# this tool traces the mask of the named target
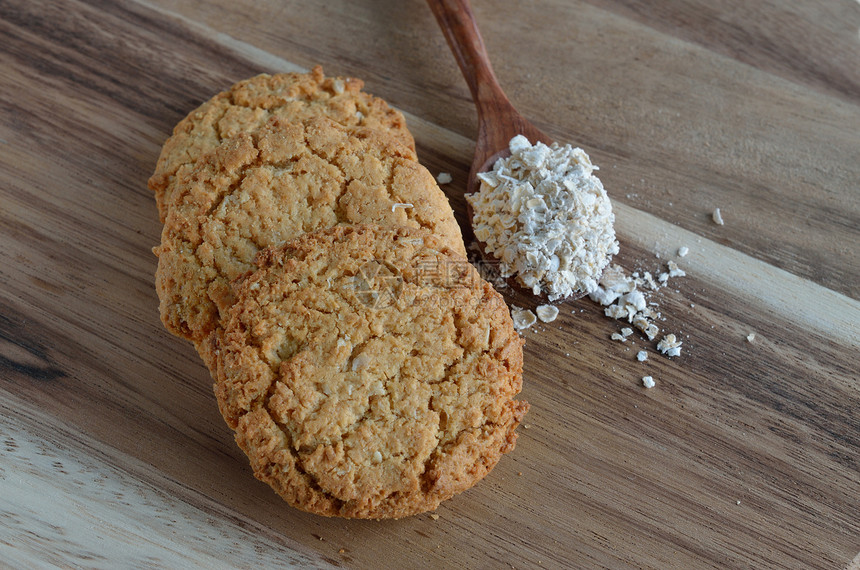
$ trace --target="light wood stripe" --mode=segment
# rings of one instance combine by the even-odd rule
[[[110,463],[99,458],[81,434],[67,435],[47,416],[32,422],[13,417],[12,409],[4,408],[0,420],[0,487],[4,501],[0,510],[4,523],[0,527],[0,565],[21,568],[38,568],[49,564],[93,568],[128,567],[171,568],[180,560],[186,567],[207,568],[228,568],[224,553],[229,551],[231,560],[241,560],[249,566],[274,567],[330,567],[323,561],[302,555],[297,544],[278,544],[283,538],[276,539],[263,529],[244,527],[228,516],[217,516],[178,498],[179,492],[167,492],[177,484],[164,480],[144,482],[116,465],[140,463],[112,449]],[[196,504],[207,504],[218,509],[211,501],[196,496]],[[146,466],[140,465],[138,470],[147,471]]]

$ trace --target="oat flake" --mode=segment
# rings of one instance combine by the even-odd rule
[[[559,309],[553,305],[545,304],[537,307],[535,311],[538,317],[542,322],[547,323],[554,321],[557,317],[559,313]]]
[[[536,315],[531,311],[527,309],[522,309],[512,305],[511,311],[511,315],[514,327],[518,331],[526,329],[533,325],[537,320]]]

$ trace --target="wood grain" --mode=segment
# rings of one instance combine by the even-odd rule
[[[215,568],[223,566],[225,553],[233,560],[253,560],[269,566],[335,567],[316,556],[302,553],[299,545],[284,541],[276,535],[238,520],[203,497],[198,497],[195,505],[176,499],[175,482],[162,480],[152,483],[133,478],[117,466],[118,456],[100,457],[99,444],[87,440],[78,432],[70,434],[44,416],[25,419],[3,417],[0,432],[3,449],[2,469],[4,504],[0,511],[4,518],[0,533],[0,547],[4,566],[26,568],[46,566],[100,568],[133,567],[175,567],[177,560],[190,567]]]
[[[608,338],[622,327],[588,299],[562,303],[559,320],[527,330],[524,397],[533,404],[517,447],[480,485],[440,507],[438,516],[379,522],[324,519],[289,509],[263,484],[256,482],[216,408],[209,377],[191,347],[166,333],[158,319],[152,248],[161,236],[154,201],[145,184],[165,138],[181,116],[230,83],[262,71],[296,70],[321,62],[330,73],[350,73],[366,79],[369,89],[405,111],[425,166],[454,174],[446,190],[461,222],[466,218],[463,196],[476,126],[473,103],[430,11],[422,2],[327,2],[11,0],[0,3],[0,285],[0,494],[0,562],[10,566],[271,566],[290,563],[318,567],[847,568],[860,553],[860,359],[858,355],[860,118],[857,96],[860,4],[852,2],[669,2],[650,12],[639,2],[545,0],[528,5],[511,1],[473,3],[497,76],[516,106],[557,139],[580,143],[591,154],[616,206],[622,250],[617,261],[630,270],[659,271],[671,257],[689,272],[652,296],[666,320],[659,324],[684,340],[682,357],[667,360],[642,338],[620,344]],[[720,206],[727,224],[717,227],[709,217]],[[527,306],[534,301],[509,292],[508,301]],[[646,391],[639,380],[652,374],[658,385]],[[674,257],[681,244],[692,250],[686,258]],[[643,348],[650,356],[643,364],[634,355]]]

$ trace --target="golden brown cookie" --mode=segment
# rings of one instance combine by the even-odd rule
[[[149,186],[155,193],[161,221],[165,222],[171,202],[177,175],[192,166],[198,158],[214,149],[226,138],[258,128],[275,116],[292,121],[300,121],[313,117],[324,116],[346,126],[365,126],[387,132],[414,152],[414,142],[401,113],[389,107],[386,102],[361,91],[363,83],[360,79],[340,77],[325,77],[321,67],[317,66],[309,73],[263,74],[237,83],[228,90],[217,95],[192,112],[178,124],[164,145],[154,173],[149,180]]]
[[[354,518],[398,518],[437,508],[440,502],[475,485],[515,446],[516,430],[529,405],[514,399],[522,387],[522,340],[515,331],[504,300],[467,261],[426,231],[374,226],[341,226],[301,237],[280,247],[267,249],[258,255],[258,270],[236,284],[236,300],[226,324],[215,391],[223,415],[259,479],[267,483],[291,505],[313,513]]]
[[[220,319],[232,303],[231,281],[252,268],[257,251],[310,232],[340,224],[374,223],[386,226],[422,227],[438,235],[453,250],[465,256],[461,233],[446,198],[429,172],[412,158],[412,151],[371,128],[345,127],[325,118],[312,118],[301,124],[274,119],[256,132],[235,135],[198,161],[195,167],[180,177],[174,202],[162,232],[161,244],[154,251],[159,257],[156,282],[162,320],[169,331],[193,341],[211,370]]]

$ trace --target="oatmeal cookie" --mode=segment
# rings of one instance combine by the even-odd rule
[[[371,226],[341,226],[303,236],[284,245],[262,251],[257,258],[258,270],[236,283],[236,300],[225,328],[215,391],[222,413],[258,477],[296,508],[323,515],[356,518],[397,518],[426,511],[480,481],[515,444],[516,430],[529,405],[515,398],[522,388],[522,338],[515,332],[504,300],[465,259],[454,253],[437,237],[420,230]]]
[[[222,143],[215,151],[201,158],[193,169],[182,175],[163,231],[160,245],[153,250],[159,257],[156,282],[162,320],[170,331],[194,342],[210,370],[221,318],[232,303],[231,281],[252,268],[257,251],[316,230],[343,224],[373,223],[385,226],[423,227],[440,236],[447,245],[461,255],[466,255],[461,235],[447,199],[430,172],[413,159],[411,150],[371,128],[342,126],[326,118],[312,118],[301,124],[274,119],[257,131],[235,135]]]
[[[363,83],[360,79],[341,77],[326,77],[318,65],[310,73],[263,74],[240,82],[201,105],[178,124],[164,145],[155,170],[148,183],[155,194],[161,221],[166,220],[178,174],[191,167],[198,158],[217,147],[223,140],[239,133],[254,130],[275,116],[296,122],[322,115],[346,126],[367,126],[390,134],[414,152],[414,141],[407,128],[402,114],[388,106],[386,102],[362,91]]]

